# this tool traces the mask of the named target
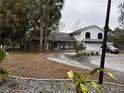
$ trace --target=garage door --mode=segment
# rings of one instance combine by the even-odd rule
[[[86,50],[98,50],[99,51],[101,47],[102,44],[100,43],[85,43]]]

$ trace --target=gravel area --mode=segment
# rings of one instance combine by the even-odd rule
[[[62,79],[41,79],[25,78],[15,77],[11,77],[13,78],[6,79],[6,81],[2,84],[0,84],[0,93],[65,93],[64,90],[64,80]],[[124,86],[122,85],[110,83],[105,83],[101,85],[102,91],[104,91],[104,93],[124,93]],[[67,93],[75,93],[75,87],[73,83],[69,80],[66,80],[68,88],[67,86]],[[88,83],[87,86],[89,90],[89,92],[87,93],[99,93],[97,92],[96,91],[96,90],[92,88]]]

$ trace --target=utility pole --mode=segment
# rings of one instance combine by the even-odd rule
[[[111,4],[111,0],[108,0],[108,4],[107,9],[106,18],[104,30],[104,37],[102,47],[102,52],[101,59],[100,68],[103,68],[104,70],[105,58],[106,47],[107,39],[107,35],[109,27],[109,22],[110,14]],[[100,71],[99,76],[99,84],[102,84],[103,82],[104,71]]]

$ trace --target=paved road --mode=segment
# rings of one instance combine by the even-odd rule
[[[74,53],[60,53],[58,54],[53,54],[47,55],[47,58],[51,60],[55,60],[54,61],[68,65],[77,67],[91,70],[94,68],[99,67],[100,63],[101,56],[100,58],[100,56],[86,57],[78,57],[80,58],[69,57],[69,56],[74,56]],[[124,80],[124,55],[120,54],[107,54],[106,56],[105,67],[109,69],[111,72],[112,70],[112,73],[122,80]],[[66,55],[70,55],[68,56]]]
[[[105,67],[116,71],[123,72],[124,74],[124,55],[117,55],[113,54],[111,55],[107,55],[105,61]],[[92,63],[96,65],[99,65],[100,63],[100,59],[102,58],[98,57],[94,58],[92,57],[90,61]]]
[[[113,74],[115,74],[118,78],[122,78],[120,79],[124,80],[124,55],[122,54],[107,54],[105,61],[105,67],[111,70]],[[89,58],[92,65],[93,64],[99,66],[100,62],[100,59],[102,58],[98,57],[91,57]]]
[[[47,59],[52,60],[56,62],[61,63],[67,65],[81,68],[91,70],[91,68],[90,67],[83,64],[79,62],[77,61],[79,60],[75,60],[72,58],[67,57],[67,55],[75,55],[75,53],[61,53],[57,54],[53,54],[47,55]]]

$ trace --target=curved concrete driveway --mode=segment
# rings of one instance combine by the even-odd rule
[[[88,58],[88,62],[81,62],[83,61],[82,58],[79,60],[74,60],[72,57],[72,59],[65,56],[67,53],[61,53],[57,54],[53,54],[47,55],[47,58],[54,61],[68,65],[87,69],[92,69],[98,66],[99,68],[101,57],[99,56],[93,56]],[[105,67],[111,70],[124,73],[124,55],[118,54],[106,54]],[[69,53],[67,54],[72,55],[73,55],[75,54]]]
[[[122,54],[107,54],[106,56],[105,63],[105,67],[112,71],[112,75],[113,74],[118,78],[122,80],[124,80],[124,55]],[[90,63],[93,64],[97,65],[98,67],[100,65],[100,61],[101,57],[90,57]]]
[[[53,54],[47,55],[47,59],[52,60],[56,62],[57,62],[67,65],[81,68],[91,70],[91,68],[90,67],[85,65],[81,63],[76,60],[74,60],[70,58],[66,57],[66,54],[73,55],[75,55],[75,53],[61,53],[57,54]]]
[[[99,67],[100,63],[101,56],[100,58],[100,56],[96,56],[90,57],[86,60],[83,60],[83,58],[79,58],[78,60],[74,60],[73,58],[68,58],[66,55],[67,53],[61,53],[57,54],[53,54],[47,55],[47,57],[50,61],[51,60],[61,63],[68,65],[77,67],[91,70],[94,68]],[[106,56],[105,67],[112,71],[112,73],[122,80],[124,80],[124,55],[118,54],[119,55],[115,54],[107,54]],[[74,53],[72,54],[73,53],[68,53],[69,55],[74,55]]]
[[[117,71],[122,72],[124,73],[124,55],[118,54],[119,55],[115,54],[107,54],[105,61],[105,67],[109,69]],[[91,56],[90,61],[91,63],[96,65],[100,65],[100,63],[101,57],[94,57],[96,58],[92,57]]]

